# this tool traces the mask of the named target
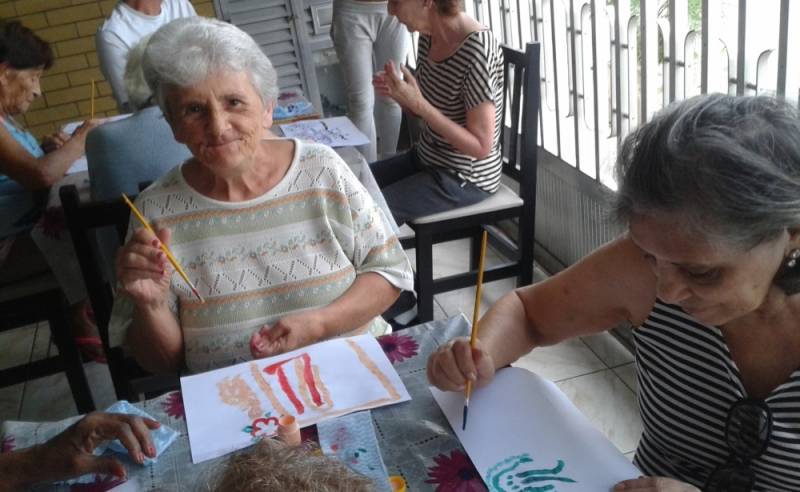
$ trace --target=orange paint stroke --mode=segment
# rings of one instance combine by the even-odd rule
[[[264,414],[259,400],[257,396],[247,383],[242,379],[241,375],[237,375],[231,378],[227,377],[217,383],[217,388],[220,399],[225,403],[245,411],[250,419],[254,419]]]
[[[369,357],[363,349],[357,344],[351,340],[346,340],[346,342],[356,354],[359,360],[367,369],[371,373],[377,378],[389,394],[392,400],[399,400],[401,397],[399,393],[386,376]]]
[[[322,383],[319,372],[319,366],[313,366],[312,368],[314,380],[318,383],[318,386],[322,395],[322,399],[324,403],[323,407],[324,406],[331,408],[334,404],[331,398],[329,389]]]
[[[274,393],[271,387],[262,375],[257,363],[254,362],[249,364],[250,365],[251,373],[256,382],[262,391],[268,398],[275,411],[279,415],[290,414],[284,406],[280,402]]]
[[[301,365],[301,359],[296,359],[294,363],[295,374],[297,378],[299,387],[299,391],[303,399],[308,407],[320,409],[326,406],[328,403],[320,393],[326,393],[327,389],[319,378],[318,367],[310,363],[310,358],[304,358]]]

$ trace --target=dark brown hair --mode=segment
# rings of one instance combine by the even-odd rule
[[[48,70],[53,64],[53,53],[49,43],[37,36],[34,32],[17,21],[0,23],[0,63],[6,63],[11,67],[18,70],[32,69],[41,67]]]

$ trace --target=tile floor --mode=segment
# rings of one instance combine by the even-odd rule
[[[632,457],[642,429],[636,401],[636,384],[633,358],[627,349],[610,334],[604,333],[536,350],[519,360],[515,365],[528,369],[554,381],[586,416],[627,456]],[[11,387],[0,389],[0,420],[21,420],[30,421],[57,420],[76,414],[76,409],[64,376],[56,375]],[[44,325],[0,334],[0,367],[9,367],[27,359],[39,357],[55,349],[50,342],[48,327]],[[466,268],[466,242],[457,241],[437,246],[434,257],[435,275],[442,275]],[[437,295],[434,314],[437,319],[464,312],[471,316],[475,290],[471,288]],[[107,367],[92,362],[85,365],[97,408],[105,408],[115,400]],[[514,287],[512,278],[488,283],[482,289],[481,312]],[[490,251],[486,263],[491,264],[498,259]],[[546,276],[537,268],[535,277],[538,281]]]

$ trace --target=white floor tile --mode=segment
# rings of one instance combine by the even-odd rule
[[[0,389],[0,422],[7,420],[19,420],[19,414],[23,396],[24,384],[19,384]]]
[[[597,356],[610,368],[633,362],[634,358],[630,351],[609,332],[603,332],[598,334],[582,337],[582,339]]]
[[[36,329],[33,325],[29,325],[0,333],[0,348],[0,369],[13,367],[22,364],[26,363],[30,360],[31,348]]]
[[[573,339],[551,346],[537,348],[511,365],[522,367],[553,381],[559,381],[592,373],[606,369],[605,364],[579,339]]]
[[[634,393],[638,395],[638,382],[636,372],[636,367],[634,362],[614,368],[613,370]]]
[[[453,316],[462,313],[466,314],[468,319],[472,320],[475,298],[476,287],[471,287],[443,293],[435,295],[434,298],[440,305],[445,313],[449,316]],[[486,283],[482,286],[480,312],[481,317],[495,303],[504,295],[514,289],[516,284],[516,279],[512,278],[508,278]]]
[[[600,372],[571,379],[557,383],[559,387],[592,423],[599,430],[623,453],[628,453],[635,450],[642,431],[642,426],[634,393],[627,386],[612,370],[605,370]]]
[[[27,421],[54,421],[63,419],[77,414],[77,410],[64,372],[25,383],[25,394],[20,414],[20,420]]]

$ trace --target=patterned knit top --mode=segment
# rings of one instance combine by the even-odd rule
[[[701,324],[678,307],[657,301],[647,320],[634,332],[639,389],[639,404],[644,426],[644,431],[636,453],[635,463],[646,475],[671,477],[702,487],[711,472],[728,459],[730,453],[725,440],[726,417],[732,404],[747,396],[740,374],[719,328]],[[800,491],[800,368],[764,399],[773,416],[772,437],[764,454],[753,461],[752,466],[757,475],[755,491]]]
[[[254,331],[290,313],[324,306],[341,296],[361,273],[375,272],[400,289],[413,290],[413,275],[409,262],[385,216],[349,168],[333,150],[325,146],[295,141],[295,156],[286,174],[279,183],[261,197],[242,202],[221,202],[201,195],[188,185],[181,172],[182,166],[176,167],[139,195],[135,203],[148,219],[172,230],[171,249],[207,302],[200,304],[178,274],[172,275],[169,303],[183,330],[186,367],[194,373],[250,360],[249,340]],[[132,301],[121,295],[115,303],[112,323],[113,343],[120,343],[132,313]],[[347,334],[370,333],[378,336],[391,330],[379,315],[370,323]]]
[[[431,40],[428,35],[420,34],[418,48],[418,65],[416,75],[422,96],[445,116],[465,128],[467,111],[486,101],[493,102],[495,110],[495,123],[492,148],[488,156],[482,159],[475,159],[460,152],[425,123],[416,147],[420,160],[426,165],[442,168],[488,192],[495,192],[499,187],[502,168],[500,139],[503,111],[503,53],[497,41],[488,29],[471,33],[451,56],[439,62],[430,61],[429,54]]]

